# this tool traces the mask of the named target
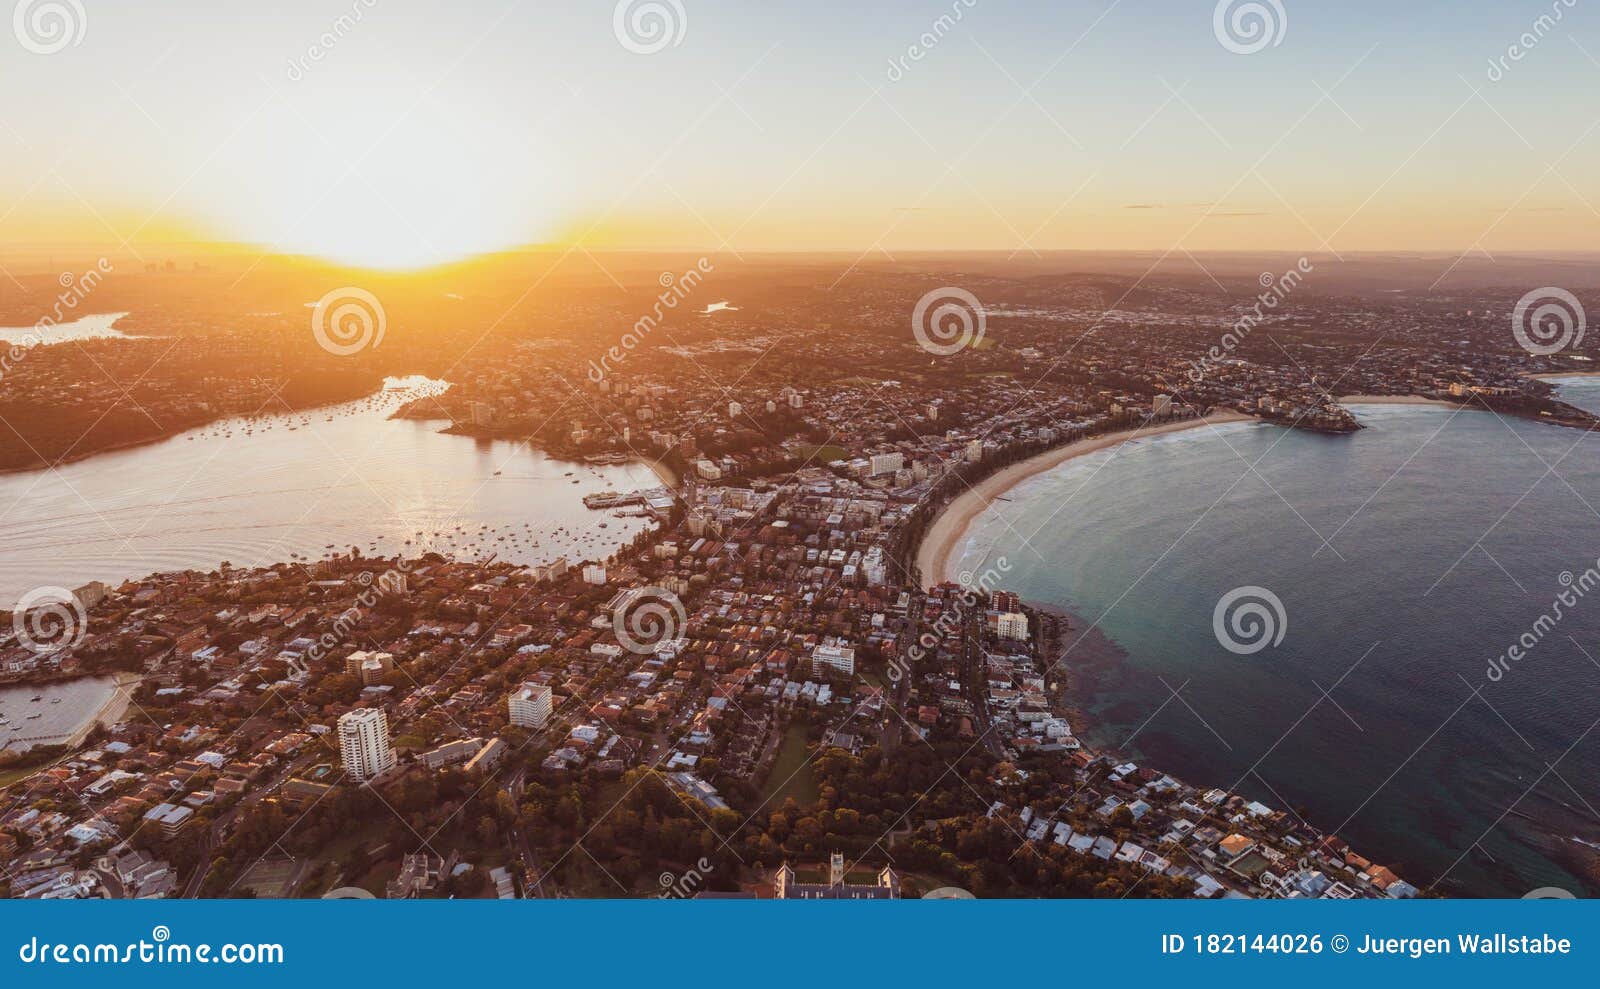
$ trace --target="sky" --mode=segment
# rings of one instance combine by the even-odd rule
[[[377,267],[418,267],[529,244],[578,244],[590,249],[915,251],[920,250],[1259,250],[1578,251],[1600,249],[1600,5],[1580,0],[928,0],[761,0],[450,0],[180,0],[134,4],[104,0],[6,0],[15,14],[0,50],[0,254],[40,244],[226,242]],[[67,34],[51,34],[48,7],[64,13]]]

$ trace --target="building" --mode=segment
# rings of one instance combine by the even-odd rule
[[[1025,641],[1029,638],[1029,622],[1026,614],[1018,612],[1003,613],[997,615],[995,619],[995,631],[999,638]]]
[[[1153,415],[1158,417],[1169,415],[1172,411],[1172,400],[1170,396],[1163,394],[1159,394],[1154,397],[1152,409]]]
[[[163,837],[170,840],[178,835],[193,815],[193,809],[186,806],[179,806],[169,803],[161,803],[144,814],[144,820],[160,826]]]
[[[346,673],[359,678],[364,686],[370,686],[381,680],[383,676],[394,669],[394,658],[392,654],[381,652],[358,651],[350,654],[346,660]]]
[[[531,683],[525,684],[508,696],[509,720],[512,725],[529,728],[543,728],[551,715],[553,694],[550,687]]]
[[[830,669],[848,676],[853,675],[855,671],[855,654],[854,649],[838,643],[825,643],[812,650],[812,667],[813,675],[820,675],[824,669]]]
[[[453,765],[466,763],[481,752],[484,744],[482,738],[471,738],[447,742],[431,750],[422,753],[419,758],[425,767],[431,770],[437,770]]]
[[[807,884],[797,882],[794,870],[785,864],[775,874],[774,897],[780,899],[900,899],[900,878],[892,868],[886,867],[880,872],[875,884],[850,884],[845,882],[846,874],[844,856],[836,852],[830,856],[829,878],[826,884]]]
[[[499,765],[510,749],[505,742],[498,738],[492,738],[481,749],[464,767],[466,773],[476,775],[486,775]]]
[[[894,473],[904,467],[904,455],[899,452],[872,455],[870,462],[870,475],[875,476]]]
[[[585,583],[597,586],[604,586],[607,581],[607,570],[602,564],[592,563],[584,566],[582,570],[582,578]]]
[[[380,709],[368,708],[350,711],[338,718],[338,732],[342,764],[349,777],[365,782],[392,770],[396,763],[396,756],[391,743],[386,714]]]

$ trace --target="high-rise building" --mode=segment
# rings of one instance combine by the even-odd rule
[[[509,721],[512,725],[530,728],[541,728],[545,726],[552,712],[552,691],[550,687],[537,684],[525,683],[508,696]]]
[[[350,711],[338,719],[338,734],[343,767],[352,779],[368,781],[392,769],[396,763],[396,756],[391,743],[386,714],[381,709],[369,708]]]
[[[904,463],[904,455],[899,452],[872,455],[870,462],[870,475],[875,476],[885,474],[891,474],[901,469]]]
[[[1016,640],[1027,640],[1029,633],[1029,626],[1027,614],[1018,612],[1011,613],[999,613],[995,618],[995,631],[1000,638]]]

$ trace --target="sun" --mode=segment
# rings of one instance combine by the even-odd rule
[[[358,104],[307,102],[270,111],[227,154],[228,175],[205,210],[228,237],[278,253],[308,255],[353,266],[389,270],[420,269],[545,240],[563,222],[562,189],[546,151],[528,141],[527,134],[489,112],[439,101],[416,103],[373,96]]]

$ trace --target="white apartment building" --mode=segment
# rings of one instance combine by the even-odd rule
[[[870,462],[870,476],[875,476],[894,473],[902,468],[904,464],[904,455],[898,452],[873,455]]]
[[[1029,634],[1029,627],[1027,615],[1019,612],[999,613],[995,620],[995,629],[998,636],[1003,639],[1026,640]]]
[[[585,583],[597,586],[604,586],[607,581],[607,571],[603,565],[590,563],[584,566],[582,570],[582,578]]]
[[[553,693],[550,687],[536,684],[525,683],[508,696],[508,710],[510,723],[516,726],[530,728],[541,728],[545,726],[552,712],[553,702]]]
[[[813,675],[820,675],[825,668],[834,670],[848,676],[855,673],[855,654],[854,649],[841,644],[825,643],[816,647],[812,654],[812,665]]]
[[[368,781],[393,769],[396,764],[396,755],[392,746],[386,714],[381,709],[370,708],[351,711],[341,716],[337,723],[341,756],[344,769],[351,778],[363,781]]]

